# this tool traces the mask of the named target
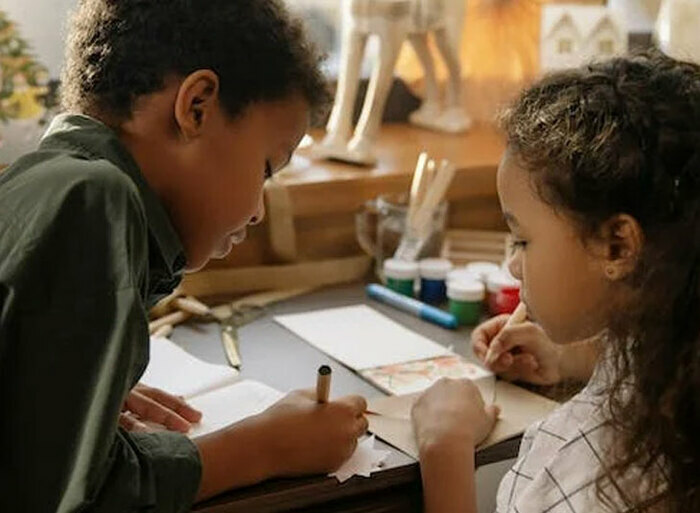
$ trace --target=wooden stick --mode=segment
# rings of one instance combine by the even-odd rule
[[[413,176],[410,191],[409,206],[407,216],[407,223],[411,223],[419,204],[418,199],[425,182],[425,169],[428,162],[428,154],[425,152],[421,152],[419,156]]]
[[[186,297],[182,297],[176,298],[173,302],[174,305],[181,310],[189,313],[193,315],[205,317],[211,314],[211,308],[198,300],[192,296],[188,296]]]
[[[521,302],[514,311],[494,339],[501,333],[508,328],[521,323],[525,321],[527,317],[527,309],[525,304]],[[490,344],[485,357],[484,361],[487,366],[493,364],[494,362],[500,355],[494,355],[492,349],[492,345]]]
[[[419,231],[424,230],[434,214],[437,207],[444,198],[456,171],[455,167],[448,160],[443,160],[439,169],[425,196],[414,219],[414,225]]]
[[[171,313],[153,321],[149,323],[149,332],[152,334],[160,328],[168,324],[174,326],[183,322],[192,316],[189,312],[185,312],[181,310],[178,310]]]
[[[428,163],[426,168],[424,181],[417,200],[419,206],[424,202],[427,192],[430,188],[435,179],[437,171],[435,160],[430,159]]]
[[[154,331],[151,335],[154,337],[160,337],[167,338],[172,332],[174,328],[173,325],[169,324],[165,324]]]

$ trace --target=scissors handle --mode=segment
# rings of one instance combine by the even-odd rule
[[[231,366],[237,369],[239,369],[241,365],[241,361],[238,340],[238,334],[236,328],[231,325],[226,325],[221,327],[221,337],[225,353],[228,361]]]

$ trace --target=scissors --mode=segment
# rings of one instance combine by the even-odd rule
[[[234,368],[239,369],[241,365],[241,360],[239,346],[238,328],[239,328],[257,319],[265,314],[266,310],[263,306],[257,305],[241,304],[232,309],[231,314],[224,318],[220,319],[221,333],[221,337],[225,353],[229,364]]]

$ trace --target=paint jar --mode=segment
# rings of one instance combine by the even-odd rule
[[[443,303],[446,299],[446,279],[449,272],[452,268],[451,262],[446,259],[431,258],[429,259],[424,259],[419,262],[419,267],[421,280],[420,287],[420,298],[423,302],[431,304],[438,304]]]
[[[415,281],[419,274],[419,265],[415,262],[406,261],[395,259],[385,259],[383,265],[383,273],[386,280],[387,287],[396,292],[410,297],[414,297],[414,287]]]
[[[503,287],[496,295],[494,301],[494,315],[507,314],[512,314],[515,310],[520,302],[520,287]]]
[[[495,263],[491,262],[481,261],[476,261],[478,262],[473,262],[466,265],[465,270],[474,274],[478,276],[481,281],[486,284],[488,277],[492,274],[501,272],[501,267]]]
[[[486,282],[486,301],[488,308],[489,315],[497,315],[501,313],[508,313],[503,311],[507,303],[507,298],[513,296],[515,290],[519,291],[520,286],[519,281],[514,278],[505,269],[499,269],[497,272],[493,272],[488,275]],[[496,300],[501,294],[500,305]]]
[[[448,284],[452,282],[463,281],[481,281],[480,276],[469,270],[465,267],[459,267],[455,268],[448,272],[446,280]]]
[[[453,281],[448,284],[447,289],[447,295],[449,299],[449,310],[457,319],[460,325],[475,325],[480,321],[483,310],[483,303],[485,295],[485,289],[484,284],[477,280],[465,280],[463,281]]]

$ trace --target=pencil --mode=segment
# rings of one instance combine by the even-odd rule
[[[327,365],[323,365],[318,368],[317,385],[316,391],[317,399],[317,403],[326,403],[329,397],[331,380],[331,368]]]
[[[527,309],[525,304],[521,302],[513,312],[495,338],[497,338],[505,329],[521,323],[525,321],[527,317]],[[492,346],[490,345],[487,351],[484,361],[486,365],[492,364],[500,355],[493,355]]]

